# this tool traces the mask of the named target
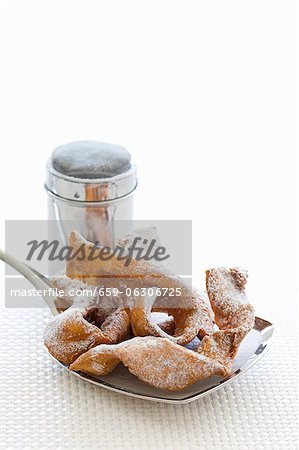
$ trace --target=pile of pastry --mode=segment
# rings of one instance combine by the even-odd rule
[[[88,278],[88,285],[97,286],[103,277],[122,278],[128,277],[139,285],[154,286],[160,288],[179,287],[181,295],[173,302],[158,303],[156,297],[146,303],[142,297],[113,308],[92,305],[84,308],[70,307],[51,320],[44,331],[44,342],[50,353],[61,362],[68,366],[70,370],[82,372],[94,377],[104,376],[113,371],[116,366],[121,363],[133,374],[144,382],[163,390],[176,391],[184,389],[199,380],[215,375],[227,377],[230,373],[239,345],[249,331],[253,328],[255,319],[253,307],[248,303],[245,290],[247,273],[237,268],[214,268],[206,271],[206,295],[198,295],[178,277],[174,277],[147,262],[147,266],[136,264],[126,268],[121,261],[111,258],[108,263],[97,259],[81,261],[75,258],[67,263],[66,276],[82,284]],[[87,254],[95,247],[74,231],[70,237],[70,244],[75,252],[84,244]],[[153,320],[153,314],[156,310],[168,315],[168,319],[159,323]],[[193,341],[198,343],[192,350],[185,346]]]

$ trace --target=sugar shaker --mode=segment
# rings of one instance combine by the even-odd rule
[[[133,198],[137,185],[136,166],[131,163],[131,155],[124,147],[114,144],[91,141],[76,141],[57,147],[53,152],[47,164],[47,173],[45,186],[48,196],[48,219],[58,221],[61,237],[67,244],[69,232],[76,229],[87,239],[93,242],[98,242],[102,245],[113,246],[117,237],[115,223],[120,220],[130,222],[133,218]]]

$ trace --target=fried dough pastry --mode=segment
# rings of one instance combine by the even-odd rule
[[[227,367],[231,366],[240,344],[244,338],[253,327],[255,321],[254,310],[251,304],[249,304],[246,296],[245,287],[247,280],[247,272],[237,268],[225,269],[227,268],[214,268],[206,271],[206,288],[215,316],[215,321],[220,330],[214,333],[210,336],[205,336],[202,341],[198,351],[212,358],[220,360],[225,363]]]
[[[120,342],[128,336],[130,329],[130,323],[129,316],[125,309],[120,308],[107,316],[105,313],[101,314],[92,310],[82,311],[71,308],[53,318],[46,327],[44,333],[44,343],[52,355],[57,359],[65,364],[70,364],[77,358],[91,348],[97,345],[105,343],[111,344]],[[93,320],[94,324],[89,322]]]
[[[189,350],[165,338],[145,337],[135,338],[117,345],[100,345],[88,351],[71,364],[70,369],[87,373],[91,375],[102,376],[108,374],[121,362],[135,375],[141,380],[157,388],[173,391],[184,389],[199,380],[214,375],[227,376],[230,372],[234,357],[242,340],[254,325],[254,312],[252,306],[248,304],[245,291],[246,275],[238,269],[212,269],[206,272],[207,291],[215,314],[215,321],[220,330],[215,332],[210,336],[205,336],[196,351]]]
[[[69,278],[64,275],[57,275],[50,278],[50,280],[52,287],[57,289],[57,291],[62,295],[55,300],[55,305],[58,311],[62,312],[72,306],[75,308],[83,308],[87,307],[96,303],[98,298],[96,293],[92,293],[92,289],[95,290],[94,286],[89,286],[81,281],[79,280]],[[80,296],[76,295],[75,296],[75,292],[81,292]]]
[[[117,345],[101,345],[93,348],[81,356],[71,364],[70,369],[76,371],[81,371],[88,374],[101,376],[109,373],[121,362],[127,367],[130,372],[144,382],[163,390],[175,391],[184,389],[199,380],[214,375],[219,375],[224,376],[228,375],[228,371],[224,365],[210,358],[187,349],[170,341],[169,339],[148,336],[146,337],[136,337],[132,339],[121,343]]]
[[[165,319],[160,321],[156,321],[156,322],[161,329],[166,333],[169,335],[173,336],[175,332],[175,328],[176,328],[174,319],[170,316],[169,316]]]
[[[142,298],[137,298],[138,304],[130,307],[130,317],[133,333],[138,336],[144,336],[153,335],[167,338],[178,344],[184,345],[190,342],[199,334],[201,337],[213,331],[213,322],[211,310],[202,297],[196,293],[181,279],[173,275],[162,267],[148,261],[132,259],[127,268],[125,262],[112,253],[107,250],[105,259],[98,256],[103,247],[95,248],[94,244],[87,241],[77,232],[71,232],[69,245],[72,249],[72,255],[78,255],[83,246],[85,251],[85,258],[75,256],[67,262],[67,277],[82,280],[92,285],[98,285],[103,278],[112,278],[115,287],[120,284],[125,282],[133,287],[157,287],[161,289],[174,290],[178,289],[182,295],[167,299],[167,307],[154,308],[155,297],[153,296],[148,304],[141,304]],[[173,336],[167,333],[150,319],[151,310],[164,312],[174,317],[176,327]]]
[[[197,294],[192,298],[193,302],[192,308],[182,308],[178,307],[168,308],[154,308],[155,297],[152,297],[152,305],[144,305],[144,307],[136,307],[129,310],[132,329],[135,336],[150,336],[165,337],[178,344],[184,345],[190,342],[198,335],[201,337],[212,332],[214,326],[210,309],[203,299]],[[167,313],[172,316],[174,320],[173,323],[174,328],[173,335],[169,334],[161,325],[152,321],[151,316],[151,311],[157,311]]]

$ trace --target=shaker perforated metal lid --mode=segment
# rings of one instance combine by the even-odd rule
[[[123,147],[115,144],[105,143],[94,141],[78,141],[62,145],[56,148],[52,153],[47,165],[46,189],[53,194],[62,198],[79,202],[99,202],[112,200],[126,196],[134,191],[137,185],[136,170],[136,166],[131,164],[131,154]]]

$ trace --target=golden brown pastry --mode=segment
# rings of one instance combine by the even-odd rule
[[[181,295],[167,299],[167,306],[154,308],[155,297],[153,296],[146,305],[142,303],[145,299],[141,297],[136,299],[137,303],[130,308],[130,317],[133,334],[140,336],[146,336],[150,335],[164,337],[182,345],[189,343],[198,335],[203,336],[213,331],[213,322],[211,310],[202,297],[196,293],[181,279],[149,261],[132,259],[127,268],[124,262],[108,251],[105,260],[97,257],[102,248],[95,249],[94,244],[87,241],[78,232],[71,232],[69,245],[72,249],[72,255],[80,255],[70,259],[67,263],[67,277],[82,280],[91,285],[99,285],[103,279],[110,278],[116,288],[125,282],[133,287],[157,287],[161,289],[174,289],[175,293],[177,288]],[[174,317],[176,328],[172,337],[151,320],[151,310],[164,312]],[[85,249],[85,258],[81,257],[80,249]],[[93,259],[88,259],[91,254]]]
[[[221,358],[227,358],[226,364],[231,365],[241,342],[248,333],[253,328],[255,320],[254,310],[251,304],[249,304],[246,295],[245,287],[247,280],[247,272],[237,268],[225,269],[227,268],[214,268],[206,271],[206,287],[212,308],[215,314],[215,321],[220,330],[214,333],[210,336],[205,336],[200,346],[199,351],[214,358],[219,358],[221,353]],[[215,353],[216,348],[217,356]]]
[[[51,285],[60,293],[60,297],[55,300],[55,305],[58,311],[62,312],[66,310],[72,306],[75,308],[84,308],[97,303],[98,298],[96,292],[91,292],[96,290],[94,286],[89,286],[81,281],[79,280],[69,278],[64,275],[57,275],[50,278]],[[82,295],[74,295],[79,292]]]
[[[228,269],[220,268],[207,271],[207,290],[215,316],[215,320],[220,330],[215,332],[210,336],[205,336],[196,351],[189,350],[172,342],[168,339],[151,337],[141,337],[132,339],[117,345],[100,345],[90,350],[81,356],[70,366],[71,370],[79,371],[98,376],[105,375],[112,371],[120,361],[135,375],[141,380],[155,387],[172,391],[181,390],[201,379],[214,375],[228,376],[230,372],[234,357],[242,340],[254,325],[254,312],[252,306],[248,304],[245,291],[246,276],[238,269]]]
[[[165,337],[178,344],[184,345],[190,342],[198,335],[201,337],[205,335],[213,332],[214,325],[212,319],[211,313],[209,308],[201,297],[198,295],[193,297],[193,308],[170,308],[152,308],[149,306],[132,308],[129,310],[132,329],[135,336],[150,336]],[[161,325],[152,321],[151,315],[151,311],[158,311],[167,313],[174,318],[174,330],[171,336]]]
[[[174,318],[170,316],[163,320],[161,320],[156,322],[161,329],[166,333],[169,335],[173,336],[176,327],[175,324]]]
[[[104,343],[117,343],[123,340],[128,336],[130,329],[130,323],[128,314],[125,309],[119,308],[107,317],[99,317],[94,321],[95,313],[91,311],[82,311],[71,308],[56,316],[46,327],[44,333],[44,343],[52,355],[57,359],[65,364],[70,364],[83,353],[95,346]],[[97,326],[89,322],[86,318],[98,324]]]
[[[138,377],[142,381],[160,389],[174,391],[184,389],[199,380],[214,375],[219,375],[224,376],[228,375],[228,371],[225,366],[216,360],[206,357],[186,348],[172,342],[168,339],[149,336],[145,337],[136,337],[125,342],[115,345],[101,345],[93,348],[81,356],[71,364],[70,369],[76,371],[80,371],[92,375],[105,375],[110,372],[121,362],[127,367],[130,372]]]

